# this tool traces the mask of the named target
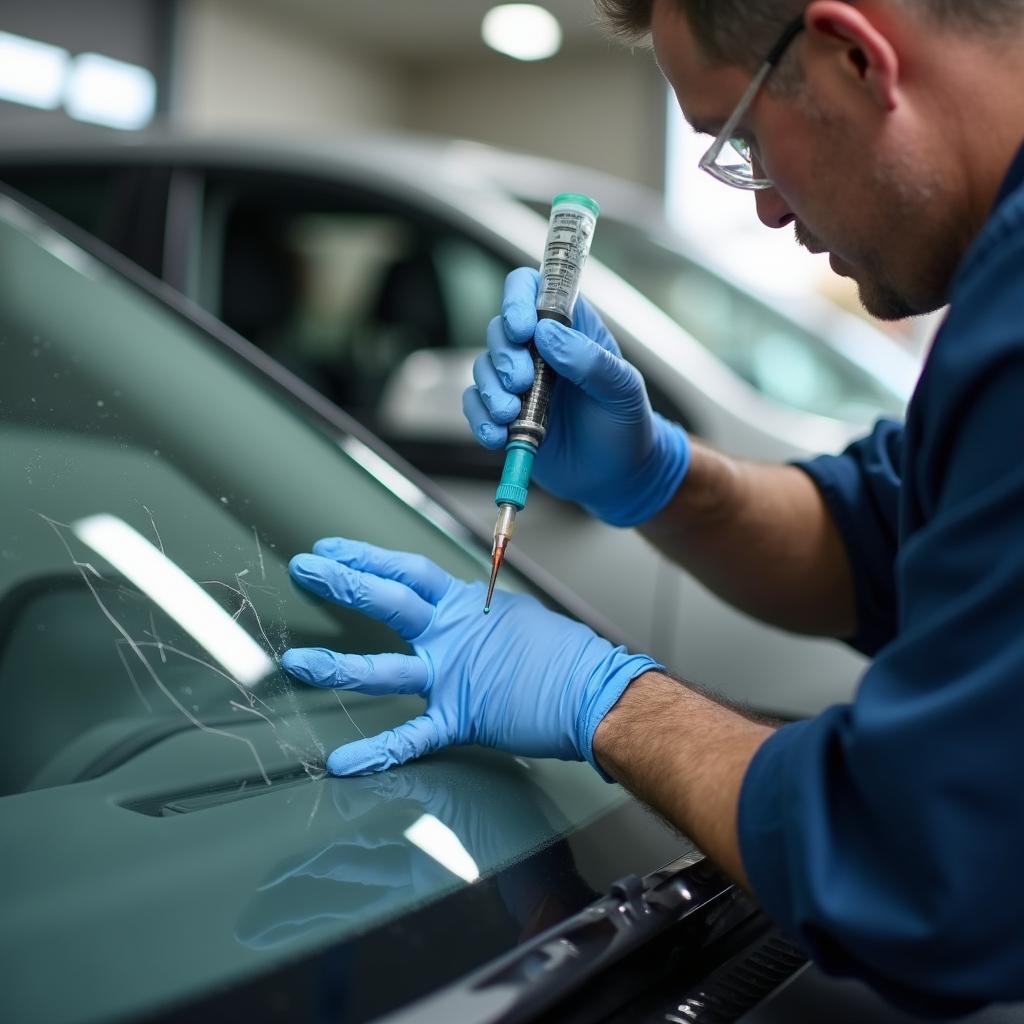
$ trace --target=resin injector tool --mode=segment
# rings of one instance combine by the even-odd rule
[[[556,374],[543,360],[531,341],[529,348],[534,362],[535,375],[533,385],[523,397],[520,416],[510,425],[504,468],[495,496],[498,514],[493,536],[491,573],[484,608],[485,613],[489,611],[497,576],[513,533],[517,514],[526,506],[531,472],[536,453],[546,434],[550,401]],[[587,196],[564,192],[553,199],[541,266],[537,310],[538,319],[554,319],[566,326],[571,326],[573,310],[579,292],[580,282],[599,214],[599,205]]]

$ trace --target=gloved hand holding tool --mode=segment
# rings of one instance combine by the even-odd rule
[[[327,770],[338,775],[366,774],[396,765],[449,744],[478,743],[528,755],[587,760],[603,775],[591,749],[596,728],[633,679],[660,666],[647,656],[633,656],[578,623],[548,611],[531,597],[497,593],[489,617],[480,616],[484,586],[457,580],[421,556],[384,550],[351,540],[325,538],[290,563],[293,580],[314,593],[387,622],[413,646],[415,654],[347,655],[320,649],[287,650],[281,660],[285,670],[306,683],[376,694],[417,693],[427,699],[426,713],[383,734],[338,748],[328,757]],[[501,315],[488,326],[487,349],[475,362],[475,385],[464,394],[464,411],[476,435],[487,448],[504,448],[509,441],[509,425],[524,418],[519,395],[531,389],[538,366],[529,342],[557,375],[545,426],[525,472],[555,496],[573,500],[612,526],[636,526],[658,513],[675,494],[689,466],[690,446],[685,431],[652,411],[641,374],[624,360],[613,337],[587,302],[571,293],[572,327],[537,312],[542,302],[540,273],[524,267],[508,275]]]
[[[531,756],[589,761],[600,772],[591,747],[596,728],[633,679],[660,666],[650,658],[612,645],[583,625],[548,610],[530,596],[497,593],[489,616],[480,615],[484,585],[457,580],[423,556],[386,550],[357,541],[335,538],[317,541],[311,554],[296,555],[289,565],[293,580],[312,593],[390,624],[416,654],[351,655],[318,648],[287,650],[282,657],[283,668],[305,683],[372,694],[419,694],[427,701],[425,713],[387,732],[340,747],[329,756],[326,767],[334,775],[359,775],[389,768],[447,745],[477,743]]]
[[[546,438],[536,454],[531,476],[552,495],[575,502],[611,526],[636,526],[655,516],[671,500],[687,471],[691,451],[685,430],[652,411],[641,374],[623,358],[613,336],[583,297],[576,302],[571,329],[553,319],[538,320],[536,310],[540,277],[536,270],[521,268],[511,272],[506,281],[501,316],[491,321],[487,333],[487,350],[476,359],[473,384],[463,395],[464,412],[475,435],[486,448],[501,449],[508,440],[508,426],[520,415],[520,394],[530,388],[534,378],[534,363],[527,346],[530,341],[558,377],[552,398]]]

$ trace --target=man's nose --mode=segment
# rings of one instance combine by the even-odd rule
[[[755,200],[758,217],[764,225],[770,228],[783,228],[795,222],[796,217],[776,188],[755,191]]]

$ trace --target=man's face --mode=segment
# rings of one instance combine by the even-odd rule
[[[959,255],[949,241],[956,228],[941,175],[927,155],[912,150],[909,137],[894,138],[895,119],[858,96],[853,78],[834,73],[828,62],[820,61],[795,88],[779,94],[762,89],[737,131],[751,142],[762,172],[774,182],[774,188],[753,193],[760,219],[771,228],[794,226],[797,241],[814,252],[829,252],[833,270],[856,281],[864,308],[881,319],[898,319],[940,308]],[[657,61],[673,89],[685,117],[695,128],[709,133],[708,145],[735,108],[753,76],[748,70],[710,63],[700,50],[676,0],[655,0],[651,32]],[[790,45],[794,51],[808,43],[806,30]],[[796,62],[801,56],[791,51],[783,61]]]

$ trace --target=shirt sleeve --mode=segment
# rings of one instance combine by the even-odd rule
[[[896,635],[896,615],[894,567],[897,549],[903,427],[894,421],[881,419],[868,436],[852,445],[840,456],[823,456],[808,462],[794,464],[812,478],[828,506],[847,551],[854,583],[857,615],[857,630],[853,637],[841,638],[861,653],[872,656]]]
[[[913,465],[926,507],[925,523],[902,545],[896,564],[901,629],[865,674],[854,705],[833,707],[816,719],[782,728],[763,745],[748,769],[740,799],[739,826],[742,855],[753,888],[768,912],[830,972],[858,976],[906,1002],[936,1001],[947,1012],[988,1001],[1024,998],[1024,894],[1020,885],[1024,830],[1024,496],[1024,333],[1018,269],[995,267],[965,295],[959,320],[951,316],[938,375],[945,389],[922,430],[924,456]]]

